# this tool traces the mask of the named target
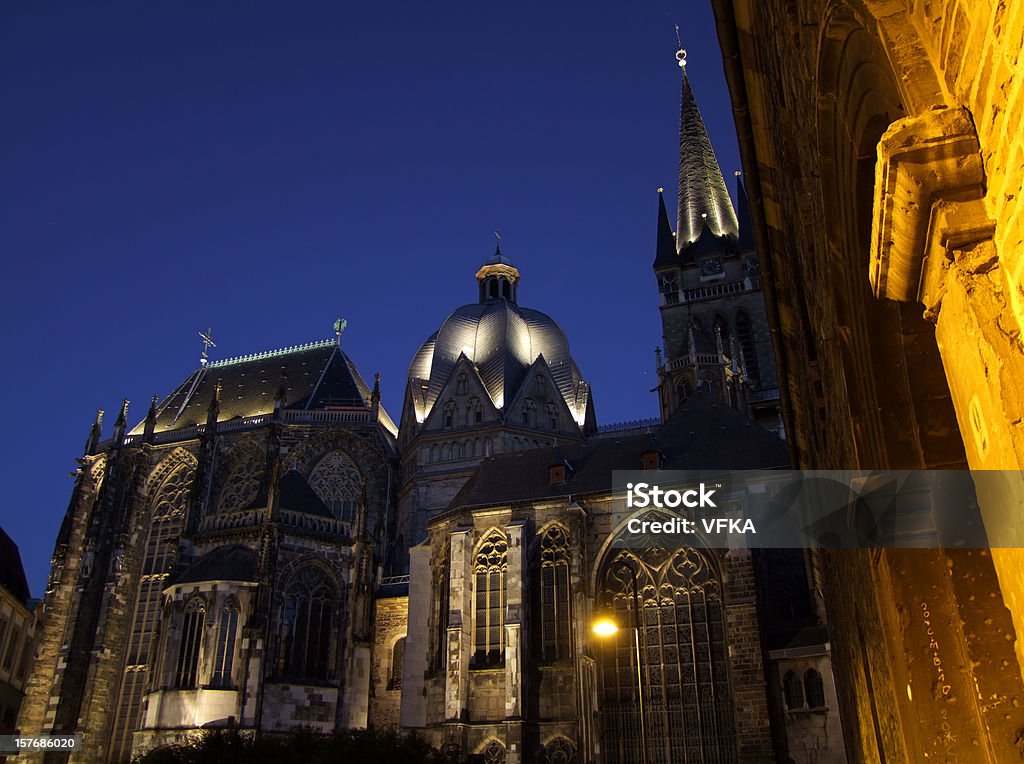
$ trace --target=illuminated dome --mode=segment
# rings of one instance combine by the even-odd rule
[[[571,355],[565,334],[555,321],[544,313],[519,306],[516,302],[519,272],[499,249],[477,272],[480,294],[478,303],[463,305],[449,315],[438,330],[421,345],[410,365],[409,382],[418,421],[424,421],[448,382],[462,354],[474,365],[488,394],[496,408],[500,410],[515,397],[516,392],[527,377],[528,370],[542,358],[577,424],[582,427],[586,418],[589,389]]]

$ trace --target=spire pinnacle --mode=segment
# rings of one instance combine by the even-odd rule
[[[737,218],[722,174],[686,73],[686,52],[680,48],[676,56],[682,69],[681,87],[679,191],[676,235],[677,247],[679,251],[698,238],[705,223],[714,236],[736,236],[738,232]]]
[[[663,189],[659,187],[658,192],[659,202],[656,247],[656,258],[654,264],[654,269],[678,265],[678,260],[675,236],[671,227],[663,194]]]

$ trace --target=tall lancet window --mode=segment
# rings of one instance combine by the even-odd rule
[[[332,634],[338,602],[337,591],[320,570],[312,566],[301,569],[286,588],[280,630],[278,669],[282,676],[298,679],[324,680],[334,678],[331,670],[332,654]]]
[[[541,654],[543,660],[549,662],[569,657],[571,648],[570,628],[571,620],[571,595],[569,585],[569,564],[570,560],[568,536],[565,530],[558,526],[552,526],[545,531],[541,540],[539,577],[541,612],[540,624]]]
[[[614,551],[602,569],[600,602],[613,610],[617,621],[626,628],[599,642],[603,749],[608,763],[634,762],[640,746],[640,721],[636,669],[637,664],[632,627],[633,614],[639,609],[640,670],[644,697],[646,738],[651,762],[713,762],[726,764],[737,761],[728,670],[724,614],[720,578],[708,558],[696,549],[646,549]],[[633,573],[637,576],[638,603],[633,594]]]
[[[185,615],[181,635],[176,672],[176,687],[180,689],[195,689],[197,685],[198,668],[205,622],[205,605],[200,598],[196,597],[188,602],[185,608]]]
[[[445,544],[433,561],[432,568],[436,573],[434,589],[435,593],[433,617],[434,631],[434,651],[432,657],[432,669],[437,670],[443,669],[446,665],[447,647],[447,635],[450,595],[450,546]]]
[[[239,607],[236,600],[230,597],[221,609],[217,630],[215,658],[211,684],[217,687],[229,687],[233,686],[232,676],[233,662],[239,617]]]
[[[499,533],[495,531],[489,534],[478,550],[474,569],[476,588],[475,611],[475,648],[472,663],[473,668],[496,667],[504,664],[504,644],[505,576],[507,569],[507,540]]]
[[[162,594],[175,559],[178,541],[188,503],[189,492],[194,476],[194,468],[191,462],[182,462],[172,468],[155,493],[149,527],[147,533],[141,570],[128,638],[127,650],[108,756],[111,761],[129,757],[133,734],[141,725],[142,699],[147,679],[152,669],[150,651],[161,611]]]
[[[360,474],[354,463],[343,451],[333,451],[324,456],[311,473],[308,483],[321,500],[336,518],[349,522],[355,519],[356,511],[362,491],[362,482]]]

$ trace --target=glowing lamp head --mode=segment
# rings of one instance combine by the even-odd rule
[[[605,638],[613,636],[619,631],[619,627],[615,620],[609,616],[604,616],[597,619],[593,625],[593,632],[599,637]]]

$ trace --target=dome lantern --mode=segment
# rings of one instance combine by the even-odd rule
[[[513,304],[517,304],[517,289],[520,278],[519,272],[507,257],[502,254],[499,243],[493,256],[484,263],[476,274],[479,286],[479,300],[481,304],[494,300],[503,299]]]

